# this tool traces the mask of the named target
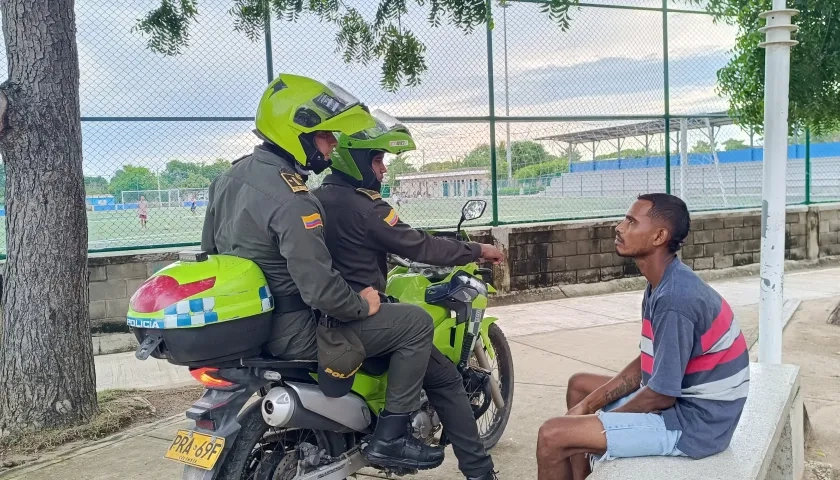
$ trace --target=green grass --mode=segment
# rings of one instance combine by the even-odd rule
[[[151,246],[199,242],[204,218],[204,208],[198,208],[194,216],[187,208],[179,207],[150,208],[146,229],[141,227],[136,211],[88,212],[90,250],[112,249],[128,249]],[[622,215],[635,198],[631,196],[624,198],[594,197],[577,198],[567,197],[550,197],[540,194],[528,196],[501,196],[498,205],[500,223],[527,223],[554,220],[592,218]],[[460,217],[461,208],[468,198],[451,198],[412,198],[401,201],[401,205],[397,206],[392,199],[388,199],[396,208],[402,220],[417,228],[432,227],[442,228],[455,226]],[[689,206],[692,210],[725,209],[722,197],[707,197],[690,200]],[[756,196],[727,196],[728,208],[760,206],[760,198]],[[489,197],[472,197],[487,199],[488,205],[483,217],[467,224],[489,224],[492,220],[492,204]],[[5,226],[0,222],[0,251],[5,252]]]

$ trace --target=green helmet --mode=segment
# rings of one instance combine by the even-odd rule
[[[263,94],[258,107],[255,120],[257,132],[266,140],[287,152],[305,168],[322,171],[328,165],[327,161],[315,146],[314,136],[316,132],[323,131],[345,134],[352,134],[376,125],[367,108],[355,97],[340,87],[329,82],[325,85],[310,78],[289,74],[281,74],[270,84]]]
[[[395,154],[399,154],[417,149],[415,143],[407,127],[399,123],[397,119],[377,109],[372,115],[376,122],[375,126],[353,134],[341,133],[338,137],[338,145],[336,151],[333,155],[331,167],[333,171],[343,177],[355,186],[380,191],[381,185],[372,169],[372,160],[377,153],[384,152]]]

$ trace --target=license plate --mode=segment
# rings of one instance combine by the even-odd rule
[[[215,437],[187,430],[178,430],[176,436],[165,455],[166,458],[203,469],[208,470],[212,469],[222,452],[224,447],[225,439],[220,437]]]

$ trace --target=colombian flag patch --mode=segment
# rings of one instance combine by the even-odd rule
[[[395,226],[397,223],[399,219],[397,214],[395,210],[392,208],[388,215],[383,220],[391,226]]]
[[[313,229],[317,227],[321,227],[323,226],[321,217],[319,213],[315,213],[307,216],[301,216],[303,222],[306,229]]]

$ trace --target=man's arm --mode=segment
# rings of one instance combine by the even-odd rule
[[[652,345],[654,361],[650,379],[642,390],[624,405],[613,410],[614,412],[637,413],[646,413],[664,410],[673,406],[677,398],[682,396],[682,380],[694,346],[694,332],[693,323],[681,313],[672,310],[657,316]]]
[[[332,259],[325,243],[323,221],[317,201],[309,194],[297,194],[295,198],[277,210],[271,218],[270,227],[277,237],[280,253],[286,259],[288,271],[299,290],[302,298],[308,305],[338,319],[347,321],[363,319],[369,317],[369,303],[352,289],[332,266]]]
[[[478,243],[457,241],[453,239],[435,237],[425,232],[415,229],[400,220],[395,210],[383,201],[378,201],[366,220],[367,224],[367,239],[373,247],[408,258],[415,261],[441,266],[466,264],[478,260],[481,255],[481,247]]]
[[[614,401],[638,390],[640,386],[642,376],[641,363],[641,355],[632,361],[621,371],[607,383],[595,390],[582,401],[579,410],[576,414],[589,414],[593,413]]]
[[[218,252],[215,242],[214,236],[215,234],[215,221],[214,194],[215,180],[211,184],[208,190],[208,204],[206,209],[204,222],[202,230],[201,243],[201,250],[213,254],[217,254]]]

